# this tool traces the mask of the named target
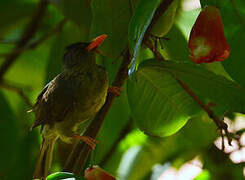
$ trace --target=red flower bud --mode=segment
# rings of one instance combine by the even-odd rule
[[[88,180],[117,180],[114,177],[104,170],[98,166],[92,166],[94,167],[90,167],[85,170],[85,173],[84,178]]]
[[[198,63],[209,63],[217,61],[222,61],[229,57],[230,51],[230,49],[225,37],[222,22],[220,11],[216,7],[212,6],[206,6],[200,13],[191,31],[188,46],[190,50],[190,57],[193,62]]]

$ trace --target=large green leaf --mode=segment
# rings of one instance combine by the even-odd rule
[[[180,3],[180,0],[173,0],[168,7],[164,12],[159,18],[153,26],[151,30],[151,34],[158,37],[164,37],[169,31],[173,25],[174,23],[176,12],[177,9]]]
[[[141,45],[144,35],[147,29],[150,24],[156,10],[159,5],[160,1],[161,0],[151,0],[153,1],[145,0],[141,0],[136,8],[132,18],[129,25],[128,35],[129,41],[129,45],[130,51],[132,55],[132,64],[129,72],[131,73],[134,72],[137,62],[136,62]]]
[[[152,135],[161,137],[170,135],[178,131],[182,127],[184,126],[188,119],[196,113],[198,109],[198,105],[189,96],[169,73],[165,71],[161,70],[157,70],[150,66],[144,66],[139,69],[132,78],[128,79],[128,96],[133,118],[136,122],[139,128],[146,133]]]
[[[209,0],[202,0],[201,2],[203,7],[206,5],[216,5],[220,10],[221,11],[225,34],[227,38],[231,50],[230,57],[226,60],[222,62],[226,70],[234,80],[235,80],[243,85],[245,85],[245,70],[244,72],[245,62],[244,60],[245,56],[244,51],[242,47],[245,40],[245,13],[244,9],[245,5],[245,1],[241,0],[234,1],[227,1],[215,0],[217,1]]]
[[[170,40],[162,40],[163,44],[163,51],[166,52],[167,56],[166,59],[174,59],[180,61],[190,61],[189,56],[189,51],[186,38],[180,30],[180,28],[175,24],[166,36]]]
[[[170,74],[174,77],[179,79],[185,83],[194,93],[207,102],[213,101],[219,108],[226,110],[244,113],[245,111],[245,94],[244,96],[245,89],[244,87],[223,77],[224,76],[217,75],[197,65],[190,64],[184,63],[178,63],[166,61],[165,62],[153,61],[149,61],[144,65],[148,68],[152,68],[159,72],[166,72]]]
[[[99,35],[103,34],[107,34],[108,36],[104,43],[101,45],[100,50],[101,54],[109,57],[116,58],[121,55],[122,52],[125,48],[127,44],[127,39],[125,38],[127,34],[128,30],[128,26],[131,14],[130,11],[130,6],[129,1],[121,0],[93,0],[91,3],[92,12],[93,16],[93,19],[91,27],[91,35],[90,33],[91,38],[93,38]]]
[[[178,83],[175,78],[177,78],[187,85],[204,103],[214,102],[223,113],[227,110],[241,112],[245,112],[245,98],[244,93],[245,89],[237,84],[200,67],[200,66],[190,64],[167,61],[162,62],[155,60],[147,61],[141,66],[137,72],[128,82],[128,96],[131,109],[134,118],[139,128],[148,134],[158,136],[165,136],[173,134],[181,128],[187,121],[187,120],[198,112],[199,106],[186,92]]]
[[[198,14],[200,10],[196,9],[191,11],[186,11],[179,9],[177,14],[176,16],[175,23],[174,25],[166,36],[170,40],[162,40],[164,46],[163,47],[163,51],[166,51],[167,55],[166,59],[173,59],[179,61],[184,61],[191,62],[189,55],[188,42],[187,42],[189,34],[191,30],[192,25],[193,25]]]

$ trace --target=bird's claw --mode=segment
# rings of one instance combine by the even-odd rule
[[[89,145],[92,150],[94,150],[96,145],[98,142],[99,141],[88,136],[82,136],[75,134],[72,136],[74,139],[78,139],[83,141],[84,142],[88,145]]]
[[[120,94],[123,89],[121,87],[111,86],[108,88],[108,92],[113,94],[118,97],[119,95],[120,97]]]

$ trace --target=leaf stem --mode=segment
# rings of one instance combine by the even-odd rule
[[[154,47],[152,43],[151,44],[150,40],[146,40],[144,43],[152,52],[157,60],[164,60],[164,58],[161,53],[157,50],[157,47]]]
[[[45,41],[49,39],[52,36],[61,31],[62,27],[64,26],[67,21],[68,20],[64,19],[62,20],[50,31],[45,35],[35,42],[34,42],[29,45],[25,45],[27,46],[18,49],[14,49],[16,50],[15,53],[22,53],[24,51],[34,49]],[[8,53],[0,54],[0,57],[4,56],[8,56],[12,53],[14,53],[12,52],[10,53]]]
[[[12,85],[8,84],[10,83],[3,82],[1,84],[0,82],[0,87],[7,90],[12,91],[16,93],[21,97],[28,107],[32,108],[33,106],[33,105],[29,99],[28,96],[26,96],[23,90],[22,89],[22,88]]]
[[[231,145],[231,138],[228,131],[228,127],[226,123],[216,116],[214,112],[198,98],[198,96],[194,94],[195,93],[191,91],[190,88],[179,79],[175,77],[174,77],[184,90],[192,97],[194,101],[198,103],[201,107],[209,116],[216,124],[220,130],[221,132],[222,141],[224,140],[223,131],[224,129],[226,136],[227,136],[229,145]]]

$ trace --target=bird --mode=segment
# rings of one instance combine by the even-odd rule
[[[106,99],[109,83],[107,71],[103,67],[96,64],[95,60],[95,56],[97,49],[105,39],[107,35],[103,34],[88,43],[81,42],[75,43],[67,47],[63,59],[61,73],[57,75],[54,79],[47,84],[38,96],[34,105],[30,111],[33,111],[35,115],[35,120],[30,130],[38,126],[41,126],[42,141],[39,155],[34,172],[33,177],[35,179],[42,179],[46,178],[52,163],[52,156],[55,142],[58,138],[67,143],[72,143],[77,138],[84,141],[93,149],[95,146],[96,140],[92,139],[93,138],[78,135],[76,131],[80,125],[95,116],[104,104]]]

